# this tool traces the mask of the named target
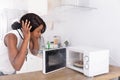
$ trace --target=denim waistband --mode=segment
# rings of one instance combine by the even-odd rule
[[[1,70],[0,72],[0,76],[8,75],[9,74],[4,74]],[[15,72],[11,74],[16,74],[16,72]]]
[[[0,76],[6,75],[4,73],[0,71]]]

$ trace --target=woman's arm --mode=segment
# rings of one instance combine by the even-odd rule
[[[15,70],[20,70],[20,69],[22,66],[24,62],[26,56],[27,48],[30,37],[30,31],[31,27],[29,27],[30,24],[31,23],[26,20],[25,24],[22,20],[22,30],[24,37],[23,41],[19,50],[17,47],[17,37],[13,34],[11,33],[6,35],[5,38],[5,43],[8,49],[9,57],[11,63]]]
[[[19,50],[17,48],[17,37],[13,34],[8,34],[7,36],[6,34],[5,41],[6,45],[7,45],[9,56],[10,61],[15,70],[20,70],[21,66],[22,66],[26,56],[26,51],[27,53],[26,49],[27,51],[28,40],[26,39],[24,39]]]

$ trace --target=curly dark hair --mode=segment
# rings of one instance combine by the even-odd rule
[[[19,22],[14,22],[12,25],[12,29],[15,29],[13,30],[22,28],[22,19],[25,23],[26,19],[29,21],[30,21],[30,26],[32,26],[31,30],[29,31],[32,32],[38,27],[41,25],[43,25],[43,30],[42,28],[41,33],[44,33],[46,29],[46,25],[42,18],[37,15],[33,13],[28,13],[24,15],[23,15],[20,20],[20,24]]]

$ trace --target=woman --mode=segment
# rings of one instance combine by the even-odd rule
[[[26,56],[28,52],[29,49],[33,55],[37,55],[39,48],[39,38],[40,38],[42,33],[44,33],[46,29],[46,25],[44,21],[37,15],[33,13],[29,13],[24,15],[23,15],[20,20],[20,22],[16,22],[12,24],[12,28],[15,29],[11,31],[6,34],[4,38],[4,44],[2,48],[2,52],[0,54],[0,75],[10,74],[14,74],[15,72],[20,70],[23,64],[25,59],[26,59]]]

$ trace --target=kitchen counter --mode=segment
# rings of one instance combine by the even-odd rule
[[[76,71],[72,70],[68,68],[64,68],[60,70],[56,71],[52,73],[46,74],[44,74],[40,71],[38,71],[26,73],[17,74],[5,76],[1,76],[0,79],[1,80],[108,80],[119,77],[120,75],[120,67],[110,66],[110,72],[105,74],[90,78],[83,75],[83,74]]]

